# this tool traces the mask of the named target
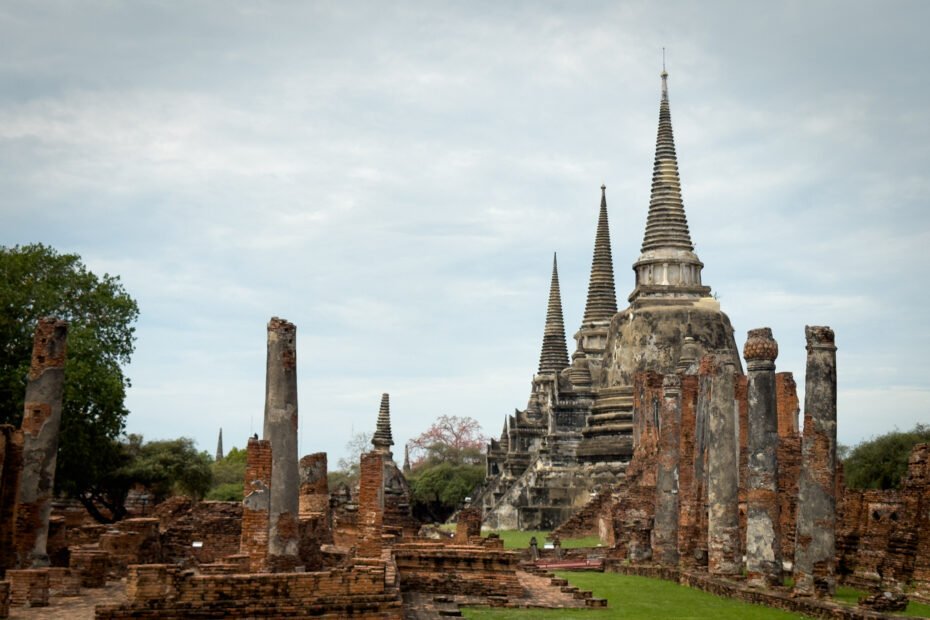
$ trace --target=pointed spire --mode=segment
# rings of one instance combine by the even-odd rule
[[[690,235],[681,194],[681,188],[668,99],[667,73],[663,65],[662,80],[662,90],[653,177],[649,210],[642,252],[662,248],[679,248],[689,251],[694,250]]]
[[[594,321],[610,320],[617,310],[607,212],[606,195],[606,185],[601,185],[602,193],[588,293],[583,322],[588,323]]]
[[[563,318],[556,256],[554,253],[550,289],[544,333],[539,365],[539,373],[557,373],[568,366],[568,357]]]
[[[375,433],[372,438],[371,443],[375,447],[375,451],[390,455],[392,454],[390,448],[394,443],[392,436],[389,406],[389,393],[384,393],[382,395]]]
[[[220,428],[219,431],[217,446],[215,460],[218,461],[223,459],[224,457],[223,441],[222,428]]]
[[[405,444],[404,451],[404,460],[402,468],[403,474],[409,474],[411,471],[411,467],[409,455],[409,444]]]
[[[684,298],[702,298],[710,295],[710,288],[702,284],[702,273],[703,264],[694,252],[683,203],[668,98],[667,74],[663,62],[662,89],[650,203],[641,254],[633,268],[636,273],[636,287],[629,297],[631,303],[644,299],[661,297]]]

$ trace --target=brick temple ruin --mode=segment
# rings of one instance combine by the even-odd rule
[[[527,407],[506,418],[501,436],[487,447],[488,479],[473,504],[460,510],[454,537],[429,535],[412,514],[408,453],[401,469],[394,460],[389,394],[382,394],[370,452],[361,455],[359,488],[329,487],[326,452],[299,456],[296,326],[276,317],[267,326],[266,390],[262,436],[249,438],[242,502],[199,502],[177,496],[147,510],[134,504],[129,517],[109,526],[89,522],[83,509],[52,498],[66,359],[67,323],[43,318],[36,329],[21,429],[0,424],[0,616],[7,617],[11,607],[38,608],[98,592],[109,593],[95,608],[96,618],[430,618],[457,615],[459,605],[589,608],[607,604],[544,571],[558,564],[662,577],[726,596],[823,617],[876,618],[909,597],[930,601],[930,444],[915,447],[899,491],[846,490],[836,454],[836,350],[834,330],[824,326],[806,327],[807,356],[804,424],[793,374],[775,370],[779,347],[769,328],[751,329],[740,352],[730,322],[703,282],[684,212],[668,101],[667,76],[663,71],[655,165],[647,225],[628,308],[617,310],[607,215],[606,188],[602,190],[587,303],[569,362],[555,258],[540,358]],[[553,549],[505,550],[498,536],[481,537],[482,524],[498,529],[554,529]],[[857,607],[841,608],[825,600],[841,582],[875,592]],[[599,534],[603,548],[562,552],[558,538]]]
[[[482,512],[474,508],[462,510],[455,537],[420,537],[420,524],[412,515],[410,485],[393,459],[389,394],[382,395],[370,452],[361,455],[359,488],[329,491],[326,453],[297,456],[298,424],[296,326],[276,317],[268,323],[264,434],[248,439],[242,502],[193,501],[184,497],[169,498],[142,516],[135,514],[112,525],[90,524],[83,508],[62,503],[53,515],[51,494],[60,421],[67,323],[44,318],[37,327],[22,427],[0,426],[0,559],[4,580],[0,581],[0,617],[7,617],[12,608],[44,608],[55,602],[106,591],[109,598],[95,607],[95,617],[106,620],[138,618],[350,618],[371,619],[430,618],[456,614],[460,605],[578,608],[605,606],[606,602],[556,579],[523,571],[519,553],[504,549],[500,537],[481,537]]]

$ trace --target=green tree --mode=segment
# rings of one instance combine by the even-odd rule
[[[53,248],[40,244],[9,247],[0,246],[0,422],[19,425],[22,417],[26,375],[30,362],[35,325],[40,317],[53,316],[70,321],[61,431],[56,478],[56,489],[89,504],[99,497],[103,479],[125,463],[127,456],[119,440],[128,412],[124,405],[125,392],[130,383],[122,370],[134,351],[134,323],[139,315],[137,304],[124,289],[118,277],[104,274],[101,278],[87,270],[77,254],[58,254]]]
[[[213,478],[211,457],[205,452],[197,450],[192,439],[182,437],[177,439],[155,441],[143,443],[139,437],[138,447],[130,450],[133,454],[130,461],[118,473],[121,478],[134,484],[142,484],[153,494],[156,503],[172,495],[187,495],[195,499],[202,499],[212,486]]]
[[[445,521],[472,494],[485,478],[485,468],[482,462],[481,449],[486,442],[478,422],[474,418],[442,415],[425,431],[411,442],[413,459],[410,481],[413,498],[413,509],[416,516],[422,520]]]
[[[212,462],[213,486],[206,495],[206,499],[222,501],[239,501],[243,499],[243,487],[247,462],[247,451],[234,447],[222,459]]]
[[[891,489],[898,488],[907,470],[907,463],[911,450],[916,444],[930,442],[930,426],[918,423],[912,430],[903,432],[897,430],[862,442],[853,448],[843,462],[846,484],[849,488],[870,489]]]

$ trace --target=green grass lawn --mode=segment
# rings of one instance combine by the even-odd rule
[[[551,532],[545,531],[531,531],[504,530],[495,532],[503,539],[505,549],[527,549],[531,538],[535,536],[540,550],[548,542],[546,536]],[[562,549],[585,547],[597,547],[600,543],[599,537],[595,536],[561,540]],[[489,532],[486,532],[482,534],[486,537]]]
[[[567,579],[573,585],[593,592],[594,596],[608,599],[608,608],[593,610],[519,610],[497,609],[467,609],[463,611],[465,618],[487,620],[555,618],[601,620],[610,618],[635,619],[675,618],[680,619],[698,619],[702,618],[752,620],[772,620],[801,618],[805,616],[722,598],[666,581],[611,573],[585,572],[566,572],[557,574]]]

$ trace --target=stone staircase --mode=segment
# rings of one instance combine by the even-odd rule
[[[615,386],[601,389],[593,405],[585,427],[582,431],[583,438],[577,450],[577,457],[584,462],[628,462],[632,456],[633,444],[633,401],[632,386]]]

